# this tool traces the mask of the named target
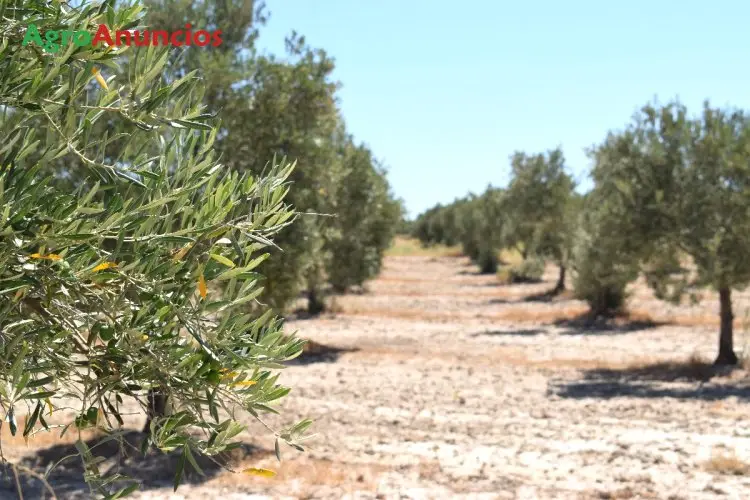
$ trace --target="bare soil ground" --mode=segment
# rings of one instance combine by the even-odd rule
[[[239,467],[269,467],[280,474],[270,479],[231,474],[204,462],[207,478],[196,477],[173,494],[170,484],[175,461],[170,457],[155,457],[129,462],[128,471],[149,478],[135,498],[278,498],[673,499],[750,499],[750,379],[744,369],[719,373],[703,362],[715,355],[718,300],[709,292],[698,306],[672,306],[656,300],[641,283],[634,285],[630,307],[633,319],[609,327],[585,328],[574,320],[586,311],[585,304],[567,297],[533,299],[554,286],[557,269],[549,267],[543,283],[502,286],[495,276],[480,276],[464,257],[390,256],[380,277],[368,284],[366,293],[337,297],[333,313],[314,319],[290,321],[287,328],[336,351],[305,355],[282,374],[283,383],[294,388],[271,423],[280,425],[303,417],[314,418],[317,436],[305,453],[283,448],[281,464],[275,461],[266,431],[254,425],[246,438],[248,446],[233,458]],[[3,453],[37,470],[70,451],[70,444],[39,435],[26,446],[21,438],[10,439],[3,429]],[[59,498],[86,498],[74,465],[52,476]],[[746,294],[735,294],[738,352],[744,344]],[[9,487],[0,491],[1,498],[14,498]],[[142,423],[142,417],[128,423],[136,430]]]

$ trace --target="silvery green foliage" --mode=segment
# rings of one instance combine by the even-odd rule
[[[122,404],[130,397],[145,405],[145,392],[155,387],[170,397],[172,414],[154,420],[143,445],[180,453],[174,488],[179,484],[184,468],[195,464],[194,454],[216,454],[229,448],[243,427],[232,415],[238,407],[258,418],[290,390],[278,384],[280,363],[301,354],[302,341],[284,333],[280,322],[269,310],[252,316],[243,312],[262,292],[258,269],[278,232],[293,221],[295,214],[284,202],[293,165],[272,164],[263,175],[232,172],[219,163],[214,148],[218,128],[215,118],[204,109],[199,76],[191,72],[168,82],[161,78],[170,53],[164,48],[117,50],[72,46],[51,55],[20,45],[24,26],[33,21],[43,30],[62,25],[92,30],[103,21],[113,30],[137,26],[142,9],[137,5],[114,8],[107,2],[71,7],[62,2],[0,2],[0,282],[0,402],[12,432],[28,436],[50,428],[48,410],[55,416],[55,399],[63,396],[75,402],[76,420],[63,426],[98,427],[114,440],[122,431]],[[132,491],[138,486],[119,476],[102,477],[94,451],[81,440],[75,443],[86,466],[86,480],[96,494],[107,497]],[[68,158],[81,168],[77,189],[60,190],[44,172]],[[268,432],[298,448],[309,420],[288,429]],[[114,72],[127,53],[127,73]],[[91,72],[97,67],[106,81],[99,84]],[[30,416],[21,430],[17,418],[26,412]],[[114,154],[106,148],[110,141],[120,141]]]

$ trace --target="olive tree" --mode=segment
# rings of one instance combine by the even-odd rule
[[[140,25],[140,5],[113,8],[108,2],[70,6],[63,2],[0,2],[0,295],[0,404],[11,431],[28,437],[56,426],[97,427],[109,441],[124,433],[124,418],[128,404],[149,408],[147,394],[163,394],[170,410],[152,420],[142,445],[180,453],[174,488],[178,486],[185,466],[195,465],[194,454],[214,455],[230,448],[243,427],[234,416],[237,406],[259,420],[289,389],[278,384],[280,363],[301,354],[302,341],[283,332],[281,321],[268,310],[256,317],[243,312],[263,291],[257,270],[278,232],[293,221],[295,214],[284,200],[293,166],[273,163],[263,175],[233,172],[219,163],[214,148],[219,122],[203,107],[200,80],[194,72],[168,82],[162,75],[170,52],[157,46],[133,50],[67,45],[54,53],[21,43],[26,27],[34,21],[41,32],[62,28],[94,31],[101,22],[114,31]],[[76,442],[92,492],[105,496],[137,490],[136,483],[123,485],[121,476],[102,477],[93,451],[80,439]],[[44,168],[67,157],[82,167],[78,187],[67,191],[56,187]],[[309,420],[272,434],[298,449]],[[52,425],[62,397],[78,414],[74,421]],[[126,123],[132,127],[114,136],[92,132],[102,123]],[[114,72],[127,53],[127,75]],[[116,151],[106,150],[110,141],[121,141]],[[19,416],[29,414],[21,429]]]
[[[750,262],[742,256],[750,250],[750,206],[747,195],[750,184],[750,166],[746,160],[750,144],[750,117],[741,110],[712,108],[706,101],[700,116],[690,117],[685,106],[676,101],[665,105],[651,104],[644,106],[626,131],[611,138],[605,148],[610,161],[601,163],[595,174],[598,185],[607,190],[606,203],[616,208],[620,218],[613,230],[627,235],[637,248],[636,255],[657,295],[677,301],[689,287],[710,286],[718,291],[720,310],[719,350],[716,364],[735,364],[738,360],[733,348],[733,319],[731,290],[745,288],[750,282]],[[683,263],[688,259],[694,264],[694,272]]]
[[[506,202],[508,223],[505,233],[505,246],[519,248],[525,260],[532,255],[553,259],[559,266],[560,270],[558,282],[554,291],[559,292],[565,288],[566,267],[569,259],[570,240],[569,236],[574,226],[575,214],[573,210],[573,201],[575,185],[570,175],[566,172],[564,155],[559,147],[546,153],[530,155],[517,151],[511,158],[512,177],[507,191]]]

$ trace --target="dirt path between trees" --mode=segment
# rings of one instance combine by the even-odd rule
[[[673,322],[667,325],[631,324],[605,330],[586,330],[564,323],[587,310],[583,303],[564,297],[552,301],[528,300],[554,286],[557,271],[550,266],[542,284],[500,286],[495,276],[479,276],[463,257],[387,257],[382,275],[367,286],[367,293],[337,298],[333,315],[288,322],[288,328],[321,345],[338,347],[342,352],[306,356],[283,372],[282,382],[294,388],[282,406],[282,417],[270,420],[274,425],[305,417],[314,418],[317,435],[305,453],[283,448],[281,464],[272,455],[273,444],[265,431],[253,425],[246,450],[237,457],[242,466],[267,467],[280,472],[275,478],[244,477],[206,467],[208,478],[195,477],[173,494],[170,484],[174,462],[166,458],[133,467],[150,478],[135,498],[220,498],[224,499],[309,498],[641,499],[750,499],[750,419],[750,380],[744,370],[718,375],[696,361],[685,363],[691,356],[710,359],[716,349],[716,302],[711,296],[696,306],[668,306],[654,299],[642,285],[636,285],[630,307],[644,317]],[[29,464],[42,468],[53,443],[35,440],[28,446],[2,436],[5,456],[25,456]],[[744,346],[743,311],[748,297],[737,293],[738,347]],[[58,498],[85,498],[76,485],[54,476],[63,487]]]

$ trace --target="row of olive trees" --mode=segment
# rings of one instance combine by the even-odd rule
[[[517,279],[537,278],[541,275],[540,259],[553,259],[560,267],[560,276],[555,292],[561,292],[565,287],[566,271],[570,264],[573,239],[569,228],[575,224],[576,208],[580,203],[572,177],[565,171],[564,158],[559,148],[543,154],[529,155],[518,152],[511,157],[512,179],[507,189],[489,187],[479,196],[471,195],[446,206],[438,205],[421,214],[414,222],[412,232],[424,244],[461,245],[463,252],[478,264],[482,273],[494,273],[498,266],[498,254],[501,249],[510,248],[517,250],[525,261],[514,270]]]
[[[707,102],[701,114],[692,118],[681,103],[645,105],[625,130],[610,133],[602,144],[588,151],[593,163],[594,188],[583,197],[574,193],[572,180],[564,171],[562,152],[555,150],[546,155],[529,156],[519,153],[512,156],[512,179],[507,190],[493,190],[426,211],[414,223],[413,233],[425,244],[462,244],[464,251],[486,271],[494,271],[487,259],[496,259],[499,248],[516,247],[526,259],[534,256],[558,263],[561,275],[555,292],[564,288],[566,269],[571,268],[576,296],[590,303],[592,317],[609,316],[623,311],[627,285],[642,274],[659,298],[676,301],[697,288],[710,286],[719,292],[720,330],[717,364],[735,364],[738,360],[733,348],[732,289],[744,289],[750,282],[750,262],[743,255],[750,250],[750,115],[740,110],[711,108]],[[490,249],[492,257],[483,257],[480,248]]]

